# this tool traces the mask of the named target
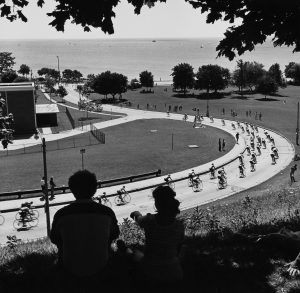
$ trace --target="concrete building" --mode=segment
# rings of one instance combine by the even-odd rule
[[[44,127],[54,127],[58,125],[57,120],[57,113],[59,113],[59,110],[57,105],[55,104],[36,104],[36,113],[37,127],[41,128]]]
[[[35,90],[33,82],[24,82],[22,83],[0,83],[0,97],[6,101],[6,111],[5,115],[12,113],[14,117],[14,126],[15,134],[19,135],[22,134],[29,134],[34,132],[37,126],[36,120],[35,105]]]

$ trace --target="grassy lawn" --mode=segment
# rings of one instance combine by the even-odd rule
[[[234,139],[228,134],[220,130],[210,127],[198,129],[192,128],[192,124],[179,121],[153,119],[155,120],[140,120],[123,124],[105,129],[106,145],[99,144],[85,147],[84,166],[97,174],[98,179],[108,179],[143,173],[161,169],[163,174],[184,170],[210,161],[220,156],[218,149],[218,141],[219,137],[227,141],[227,152],[234,146]],[[0,171],[1,182],[0,191],[10,191],[20,189],[25,189],[39,188],[43,170],[41,153],[35,153],[41,147],[37,146],[26,150],[29,154],[2,156],[1,161],[2,167]],[[48,143],[47,149],[51,150],[59,148],[67,148],[59,151],[49,151],[47,155],[49,176],[54,176],[57,185],[66,185],[68,177],[75,171],[81,168],[81,156],[79,152],[80,148],[89,142],[96,143],[93,137],[87,133],[76,137],[75,145],[81,146],[73,149],[73,139],[66,139]],[[199,148],[192,149],[187,147],[191,144],[197,144]],[[172,132],[174,136],[174,150],[171,150]],[[23,150],[12,152],[22,154]],[[153,133],[149,130],[158,130]]]

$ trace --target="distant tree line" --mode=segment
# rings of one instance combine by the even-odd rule
[[[298,63],[290,62],[286,67],[284,73],[289,80],[288,82],[283,78],[283,74],[278,63],[273,64],[268,70],[264,70],[264,65],[257,62],[245,62],[242,60],[238,60],[235,70],[231,74],[229,70],[218,65],[204,65],[198,68],[198,70],[195,74],[193,67],[189,64],[185,63],[181,63],[175,66],[172,70],[171,76],[173,77],[173,86],[175,90],[178,90],[185,95],[188,89],[193,89],[204,90],[208,93],[212,91],[216,92],[224,89],[230,85],[238,87],[240,93],[243,94],[245,90],[252,92],[256,91],[265,95],[268,94],[273,94],[277,92],[279,87],[285,87],[287,83],[295,85],[300,85],[300,64]]]

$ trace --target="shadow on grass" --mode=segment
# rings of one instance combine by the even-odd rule
[[[229,236],[219,237],[213,235],[204,237],[196,236],[187,237],[185,243],[185,247],[181,257],[184,274],[184,280],[177,288],[164,286],[162,291],[175,293],[190,292],[195,288],[202,292],[228,292],[232,293],[249,292],[276,292],[275,287],[270,284],[269,278],[278,268],[278,261],[275,259],[282,259],[283,254],[271,245],[272,249],[255,244],[246,237],[236,234],[230,234]],[[24,255],[16,253],[12,259],[1,266],[0,273],[0,277],[3,286],[2,293],[11,292],[59,292],[60,286],[56,281],[58,276],[54,265],[56,258],[55,253],[45,253],[44,251],[34,252],[25,251]],[[118,273],[114,273],[114,278],[118,275],[118,282],[111,281],[107,286],[101,282],[97,282],[98,289],[105,290],[105,292],[120,292],[120,288],[114,287],[121,284],[123,292],[161,292],[162,288],[161,285],[147,285],[134,277],[132,271],[124,269],[124,260],[118,259],[115,263],[116,267],[123,268],[120,272],[120,277],[125,281],[120,281]],[[77,292],[78,287],[73,284],[72,292]],[[9,254],[13,254],[12,250]]]
[[[204,100],[212,100],[223,99],[231,95],[231,92],[213,92],[211,93],[201,93],[197,94],[193,93],[188,93],[185,95],[181,93],[177,93],[172,95],[172,97],[181,98],[194,98]]]
[[[232,96],[231,99],[247,100],[250,98],[247,96],[242,95],[244,96],[241,95],[234,95],[236,96]]]
[[[259,98],[254,100],[265,102],[280,101],[278,99],[272,98]]]
[[[99,117],[82,117],[78,118],[78,121],[85,121],[99,119]]]

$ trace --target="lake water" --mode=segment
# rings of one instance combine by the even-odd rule
[[[218,43],[219,39],[159,39],[155,40],[147,39],[116,39],[112,40],[98,39],[91,40],[0,40],[0,52],[5,51],[12,52],[16,60],[15,70],[22,64],[26,64],[31,67],[35,76],[37,70],[43,67],[57,68],[58,62],[57,56],[59,56],[60,66],[61,71],[67,68],[73,69],[77,69],[85,75],[92,73],[96,74],[104,71],[109,70],[127,75],[129,79],[138,78],[140,71],[147,70],[152,72],[156,81],[162,80],[167,81],[171,80],[171,69],[179,63],[186,62],[191,64],[196,72],[199,66],[210,64],[218,64],[231,70],[235,68],[236,64],[236,60],[231,62],[225,58],[217,58],[217,53],[215,49]],[[292,53],[292,48],[284,47],[278,47],[274,48],[271,42],[267,42],[264,44],[256,47],[255,51],[246,54],[238,58],[247,61],[256,61],[264,64],[267,70],[274,63],[279,63],[282,70],[290,61],[300,62],[300,53]]]

